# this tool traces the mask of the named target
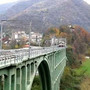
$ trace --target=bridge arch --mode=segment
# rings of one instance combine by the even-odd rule
[[[39,73],[41,80],[42,86],[42,90],[51,90],[51,79],[49,67],[47,62],[45,60],[41,62],[38,68]],[[47,79],[47,77],[48,77],[48,78]]]
[[[40,64],[39,63],[38,70],[40,77],[42,88],[42,90],[51,90],[51,79],[49,67],[47,61],[43,60]],[[47,79],[47,77],[48,77],[48,78]]]

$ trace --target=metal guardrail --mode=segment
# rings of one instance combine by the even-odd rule
[[[6,50],[0,50],[0,68],[5,67],[11,65],[20,63],[28,59],[28,58],[32,59],[30,58],[34,58],[38,56],[47,54],[52,52],[57,51],[63,48],[66,48],[64,47],[53,46],[51,47],[43,47],[34,49],[30,48],[31,49],[27,48],[20,49]]]

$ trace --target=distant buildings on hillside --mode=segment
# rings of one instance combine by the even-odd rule
[[[7,45],[11,43],[13,41],[15,41],[17,44],[21,42],[21,43],[24,42],[24,44],[26,47],[29,46],[29,40],[30,42],[30,44],[33,45],[41,45],[41,41],[42,41],[43,34],[39,33],[33,32],[30,33],[30,36],[29,35],[29,34],[24,31],[16,31],[18,32],[14,32],[10,35],[3,33],[3,39],[2,37],[3,44]],[[46,46],[50,45],[48,46],[52,45],[50,46],[57,45],[62,41],[64,41],[60,39],[62,38],[52,37],[51,39],[47,40],[45,40],[45,44]],[[30,40],[28,39],[30,38]],[[0,39],[1,39],[1,38],[0,37]]]
[[[12,35],[12,39],[17,39],[26,38],[27,37],[27,33],[26,35],[25,31],[17,31],[19,32],[14,32]]]
[[[4,44],[6,44],[13,40],[16,40],[18,42],[22,39],[26,41],[27,43],[26,44],[30,43],[29,42],[29,34],[28,34],[24,31],[19,31],[12,33],[12,35],[6,35],[4,32],[3,37],[2,39]],[[42,35],[43,36],[41,33],[31,32],[31,34],[30,39],[32,43],[40,44],[42,39]]]
[[[33,32],[31,32],[31,42],[39,44],[41,42],[42,38],[42,34]]]

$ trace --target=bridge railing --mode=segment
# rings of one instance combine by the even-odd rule
[[[1,50],[0,53],[0,68],[3,67],[5,67],[11,65],[20,63],[26,60],[28,60],[28,58],[34,58],[38,56],[43,55],[56,51],[60,49],[65,48],[66,47],[62,47],[62,48],[57,46],[53,46],[51,47],[45,47],[34,49],[30,48],[32,49],[27,48],[29,49],[21,49],[7,50]]]

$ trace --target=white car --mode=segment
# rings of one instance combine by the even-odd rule
[[[58,47],[65,47],[65,42],[61,41],[61,43],[60,41]]]

